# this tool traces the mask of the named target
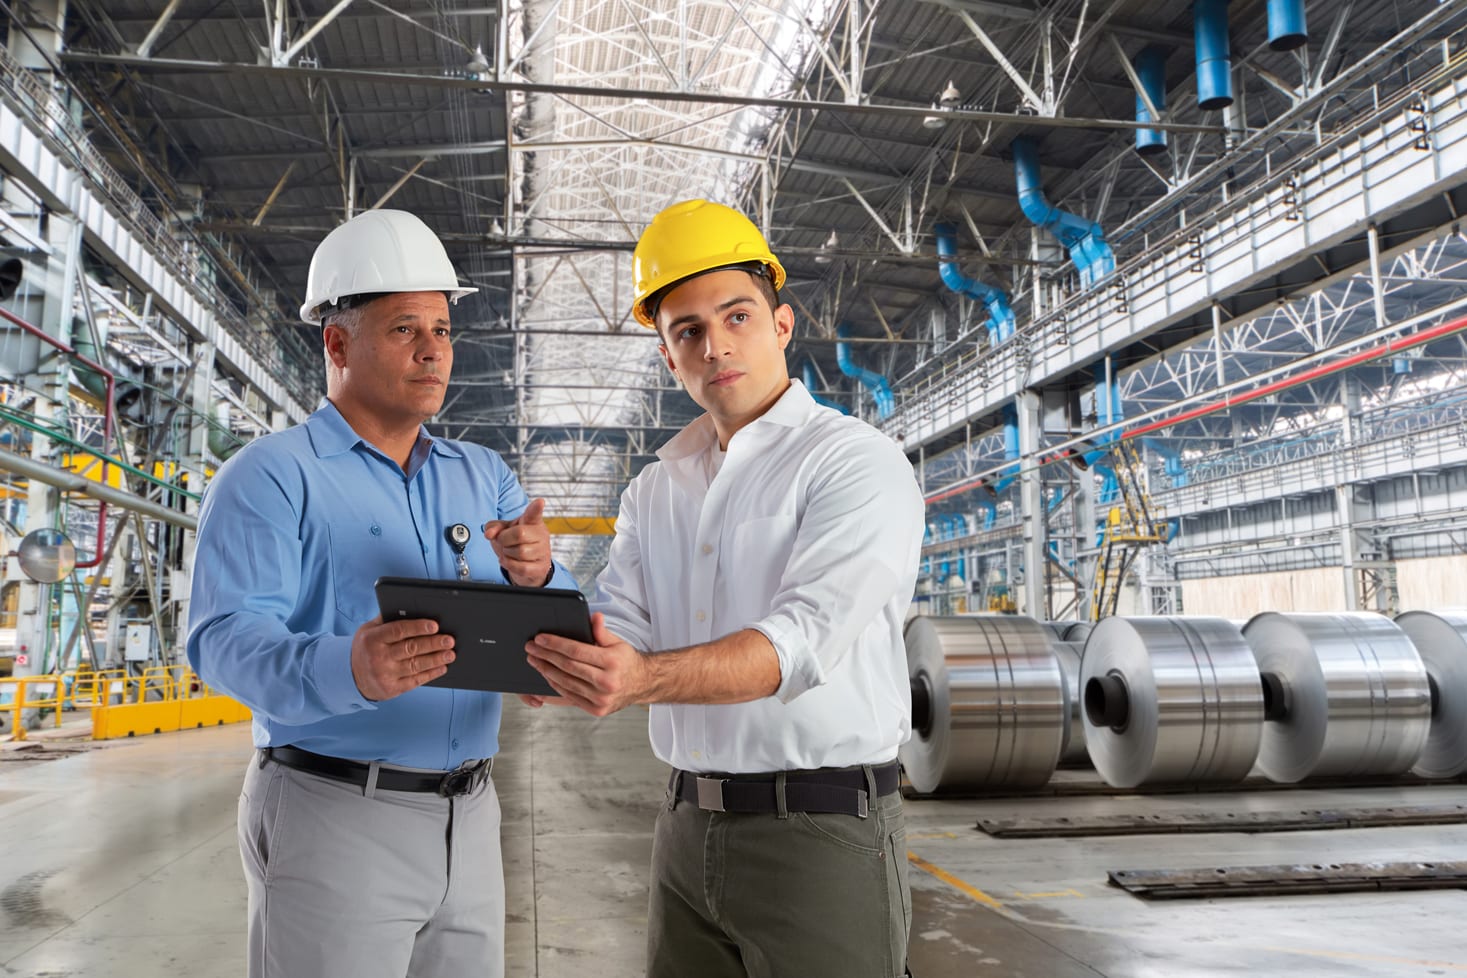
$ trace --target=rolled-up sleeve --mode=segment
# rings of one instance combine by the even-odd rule
[[[652,628],[649,607],[649,593],[643,570],[643,562],[637,531],[635,498],[640,482],[635,481],[623,492],[615,532],[606,567],[598,577],[590,607],[604,615],[606,628],[639,650],[652,651]]]
[[[288,476],[261,463],[264,454],[245,450],[224,466],[211,481],[201,506],[186,648],[191,667],[211,686],[239,700],[255,712],[281,723],[299,725],[374,706],[360,694],[351,671],[351,636],[294,632],[287,624],[296,612],[301,590],[302,548],[299,537],[301,485],[287,487]]]
[[[920,550],[924,505],[909,462],[893,443],[871,436],[844,447],[827,462],[809,488],[790,557],[767,615],[750,626],[764,634],[776,649],[782,678],[775,695],[784,703],[821,684],[900,589],[910,587]]]

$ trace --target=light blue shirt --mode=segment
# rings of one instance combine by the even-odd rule
[[[382,575],[455,579],[456,557],[445,537],[446,527],[463,522],[472,532],[465,554],[473,580],[504,583],[497,555],[480,529],[487,520],[517,518],[529,501],[513,473],[496,453],[479,445],[435,438],[423,430],[405,470],[357,435],[331,402],[325,400],[304,424],[255,440],[222,466],[206,488],[200,513],[187,645],[188,660],[206,683],[252,709],[256,747],[293,745],[325,755],[442,770],[497,753],[501,695],[424,686],[380,703],[364,699],[351,675],[350,648],[355,630],[379,613],[372,585]],[[557,564],[550,587],[576,588],[573,577]]]

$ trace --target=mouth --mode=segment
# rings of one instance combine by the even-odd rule
[[[727,370],[714,375],[709,382],[710,386],[726,386],[736,381],[744,375],[742,371]]]
[[[443,381],[435,376],[430,375],[411,379],[410,381],[412,384],[435,387],[442,386]]]

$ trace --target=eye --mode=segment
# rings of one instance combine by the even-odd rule
[[[687,326],[678,332],[677,337],[679,341],[689,341],[697,338],[700,331],[699,326]]]
[[[731,314],[728,321],[733,325],[741,325],[748,321],[749,317],[749,313],[740,311]]]

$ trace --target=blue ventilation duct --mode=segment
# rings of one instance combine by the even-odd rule
[[[1165,112],[1165,72],[1168,50],[1152,44],[1146,47],[1137,55],[1134,66],[1142,88],[1158,111]],[[1137,129],[1135,136],[1135,150],[1145,156],[1164,152],[1167,146],[1167,136],[1165,131],[1152,129]],[[1138,93],[1135,100],[1135,117],[1138,122],[1153,122],[1143,99]]]
[[[1003,420],[1004,458],[1005,462],[1015,462],[1021,457],[1016,409],[1011,405],[1005,405],[1001,412]],[[999,478],[993,483],[992,488],[995,494],[1001,493],[1013,483],[1018,475],[1018,465],[1012,465],[1001,470]]]
[[[1197,89],[1199,107],[1204,110],[1215,110],[1230,106],[1233,102],[1230,54],[1227,15],[1228,0],[1194,0],[1193,10]]]
[[[1052,233],[1067,248],[1080,276],[1082,285],[1090,287],[1115,270],[1114,253],[1104,238],[1104,232],[1100,225],[1051,205],[1044,196],[1040,178],[1037,146],[1030,137],[1018,137],[1012,143],[1015,164],[1019,204],[1030,221]]]
[[[1144,445],[1157,453],[1163,460],[1164,472],[1170,479],[1174,488],[1185,487],[1188,483],[1188,477],[1180,455],[1177,451],[1165,442],[1159,439],[1148,437],[1143,437],[1142,441]]]
[[[1284,51],[1293,50],[1306,44],[1308,37],[1304,0],[1269,0],[1267,8],[1268,36],[1269,46],[1276,51]]]
[[[1110,503],[1119,495],[1119,483],[1113,466],[1109,460],[1110,451],[1108,446],[1118,440],[1119,432],[1111,432],[1097,437],[1096,442],[1100,447],[1081,453],[1086,464],[1102,474],[1103,479],[1101,490],[1096,501],[1100,504]],[[1105,366],[1103,362],[1096,367],[1095,399],[1096,403],[1097,427],[1106,427],[1122,420],[1121,400],[1117,386],[1107,382]]]
[[[842,373],[857,380],[871,390],[876,405],[878,418],[883,419],[890,417],[894,412],[894,397],[888,381],[884,376],[861,367],[855,363],[849,343],[837,342],[836,347],[837,364]],[[850,336],[850,324],[842,323],[837,326],[837,338],[844,339]]]
[[[934,228],[941,280],[950,290],[984,303],[989,313],[987,325],[991,344],[995,345],[1011,336],[1015,329],[1015,319],[1005,291],[963,275],[959,269],[956,260],[956,228],[950,223],[937,223]]]
[[[843,414],[849,414],[849,410],[842,405],[816,393],[818,379],[813,363],[806,361],[802,369],[802,379],[805,387],[817,404],[836,410]]]

